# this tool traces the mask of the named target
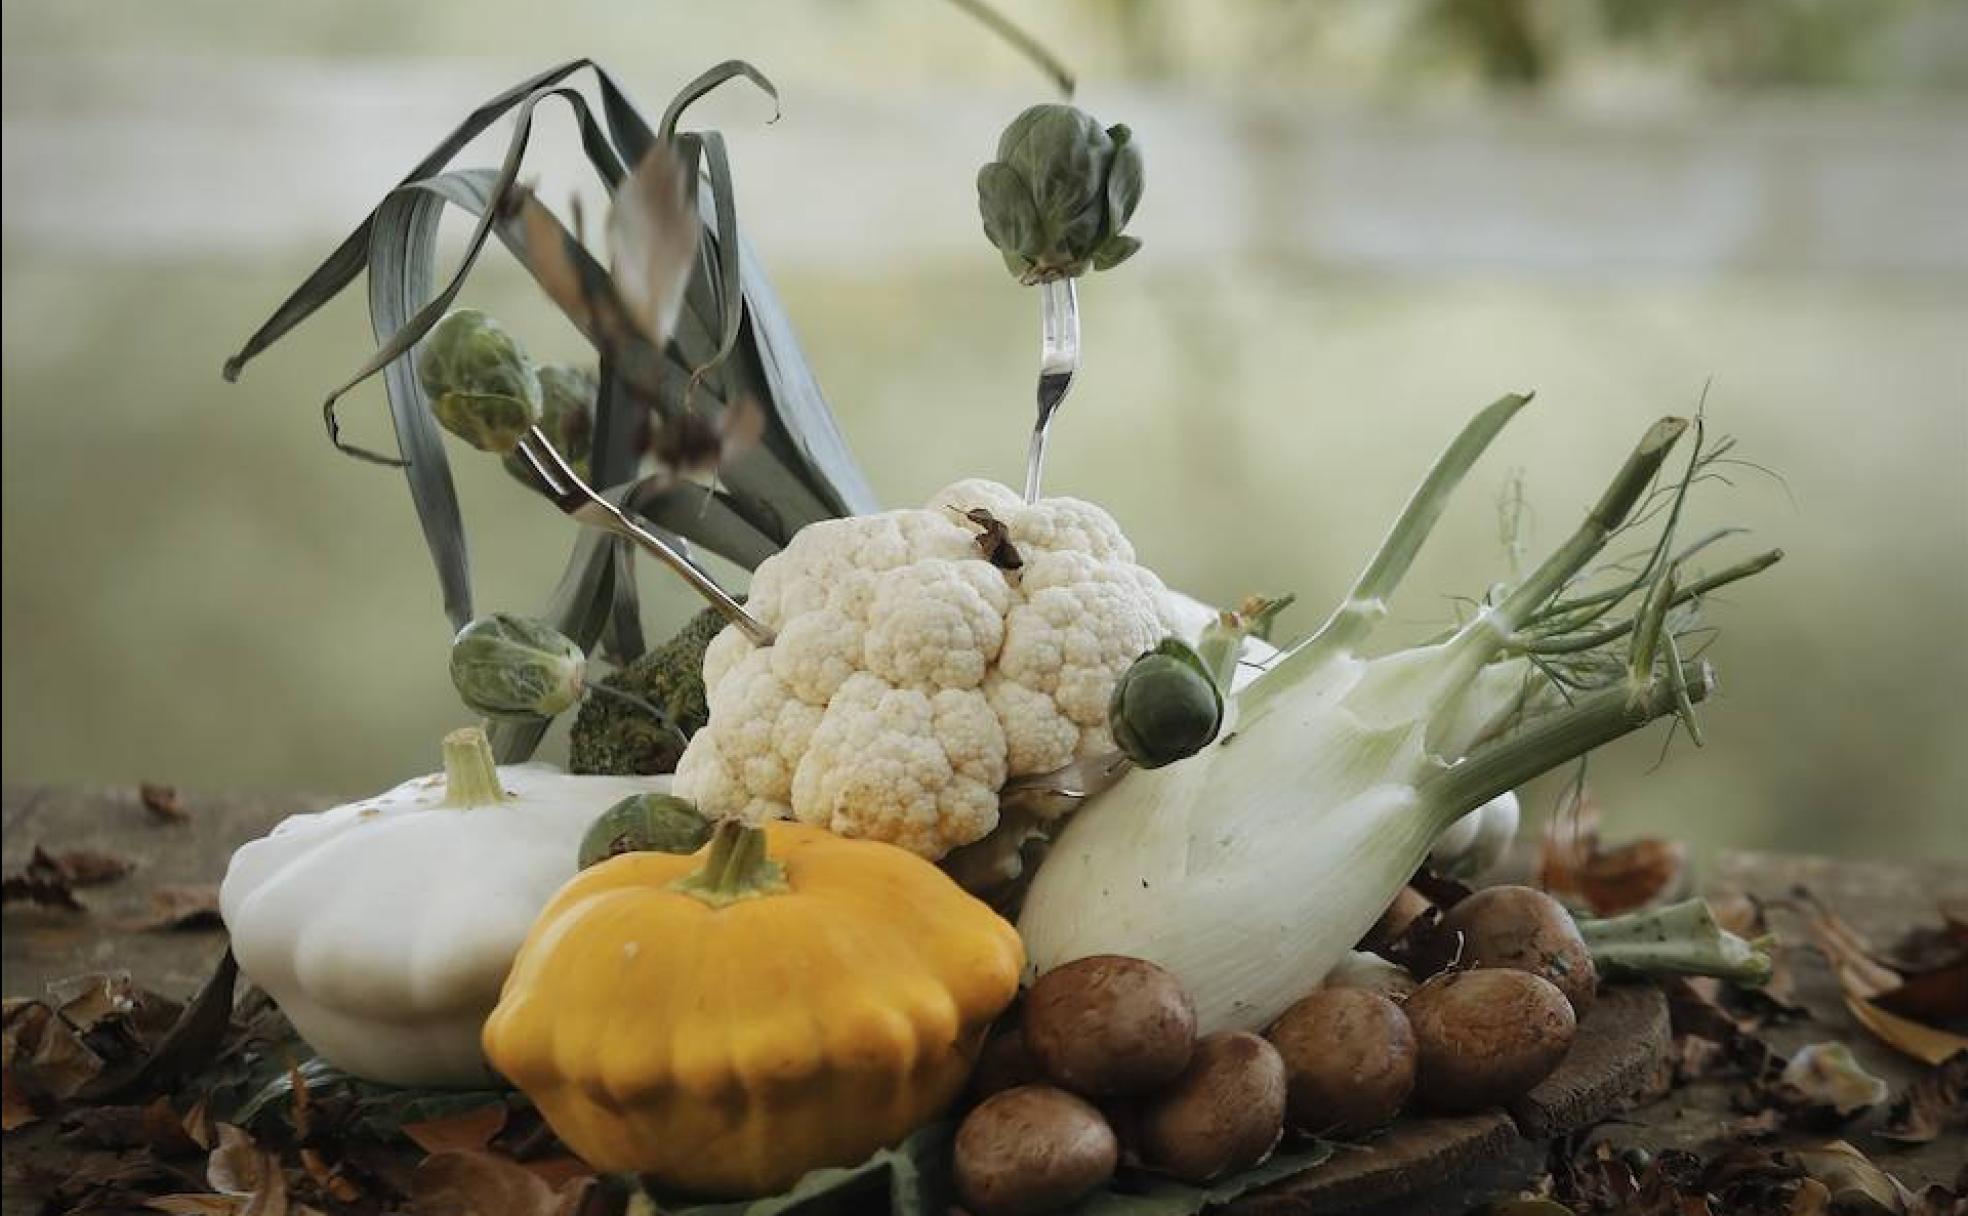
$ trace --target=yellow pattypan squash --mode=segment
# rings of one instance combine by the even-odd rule
[[[780,1192],[810,1169],[856,1163],[931,1119],[961,1091],[986,1029],[1015,995],[1024,955],[1015,929],[928,862],[900,848],[779,821],[756,829],[728,821],[694,857],[650,852],[624,853],[578,874],[548,903],[518,955],[482,1038],[490,1062],[533,1100],[560,1138],[598,1170],[646,1172],[672,1187],[707,1196],[744,1197]]]

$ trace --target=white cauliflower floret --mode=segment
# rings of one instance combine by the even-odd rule
[[[932,858],[985,835],[997,822],[998,791],[1005,777],[1003,732],[983,695],[975,690],[944,689],[933,694],[891,686],[872,674],[852,676],[838,691],[812,738],[793,783],[793,804],[799,819],[847,836],[885,840]]]
[[[708,646],[704,666],[711,720],[692,740],[676,772],[676,790],[712,815],[798,818],[845,835],[890,841],[932,858],[986,835],[997,822],[998,791],[1009,777],[1043,773],[1114,747],[1105,716],[1113,683],[1134,659],[1176,628],[1183,613],[1154,574],[1134,563],[1132,547],[1110,516],[1095,504],[1062,497],[1028,505],[1008,487],[972,478],[934,494],[925,508],[818,522],[802,530],[754,575],[747,608],[777,636],[765,651],[729,627]],[[1002,526],[1023,567],[1009,571],[986,559],[971,512],[982,509]]]

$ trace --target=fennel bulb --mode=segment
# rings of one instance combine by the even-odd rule
[[[1668,418],[1651,427],[1580,528],[1534,571],[1488,596],[1472,620],[1436,642],[1369,658],[1361,650],[1456,483],[1527,398],[1512,395],[1483,410],[1440,458],[1345,602],[1311,638],[1291,648],[1228,700],[1223,732],[1198,755],[1158,769],[1134,769],[1083,807],[1054,842],[1026,897],[1018,926],[1039,972],[1086,955],[1110,953],[1150,959],[1178,975],[1196,1003],[1200,1032],[1263,1027],[1312,987],[1348,952],[1453,823],[1517,785],[1667,713],[1687,721],[1713,682],[1707,664],[1683,662],[1680,646],[1700,593],[1765,568],[1781,554],[1770,553],[1683,585],[1681,565],[1718,536],[1674,550],[1674,532],[1689,485],[1729,445],[1700,443],[1678,483],[1656,488],[1657,474],[1689,422]],[[1664,517],[1642,565],[1586,569],[1608,540]]]

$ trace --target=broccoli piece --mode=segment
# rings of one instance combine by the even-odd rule
[[[709,713],[702,676],[703,655],[708,643],[727,623],[717,611],[708,608],[691,619],[673,637],[601,680],[600,684],[627,694],[662,712],[665,720],[657,720],[633,701],[604,694],[585,697],[571,732],[570,770],[578,774],[652,775],[673,772],[688,738],[707,723]]]

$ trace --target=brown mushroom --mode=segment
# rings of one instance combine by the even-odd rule
[[[1190,1064],[1173,1084],[1144,1103],[1139,1120],[1140,1150],[1146,1163],[1183,1181],[1198,1183],[1249,1168],[1266,1159],[1281,1138],[1286,1106],[1286,1071],[1277,1049],[1257,1035],[1238,1031],[1214,1033],[1197,1042]]]
[[[1067,963],[1041,976],[1026,996],[1024,1016],[1025,1044],[1051,1081],[1091,1098],[1146,1093],[1174,1080],[1188,1063],[1195,1041],[1195,1010],[1173,974],[1145,960],[1102,954]]]
[[[1318,989],[1288,1008],[1266,1035],[1281,1056],[1287,1074],[1288,1120],[1293,1127],[1320,1135],[1356,1135],[1390,1123],[1414,1089],[1418,1056],[1415,1034],[1401,1008],[1390,998],[1364,988]]]
[[[1526,886],[1496,886],[1479,891],[1458,902],[1444,917],[1443,928],[1462,935],[1461,965],[1475,969],[1504,968],[1528,972],[1546,979],[1564,993],[1577,1015],[1582,1017],[1596,998],[1597,972],[1589,949],[1569,912],[1554,897]]]
[[[1543,978],[1523,971],[1500,969],[1446,972],[1425,982],[1404,1006],[1418,1049],[1416,1096],[1428,1108],[1446,1113],[1468,1112],[1505,1103],[1525,1093],[1552,1073],[1563,1060],[1575,1035],[1576,1017],[1564,994]]]
[[[1118,1164],[1118,1146],[1114,1133],[1095,1108],[1077,1096],[1049,1085],[1026,1085],[998,1092],[974,1108],[961,1124],[955,1137],[953,1157],[956,1186],[961,1201],[974,1216],[1039,1216],[1065,1208],[1110,1179]]]

